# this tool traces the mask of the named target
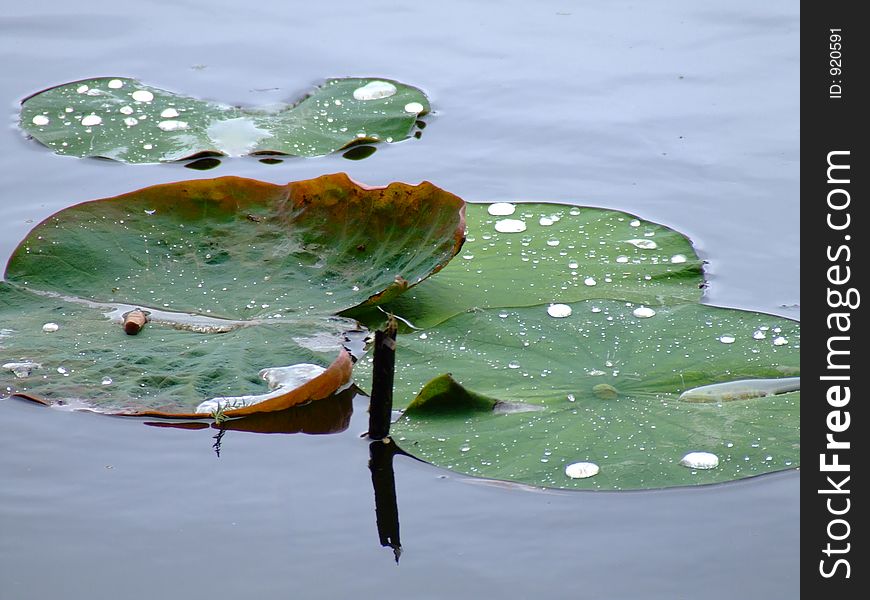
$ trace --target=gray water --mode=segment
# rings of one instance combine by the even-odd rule
[[[660,3],[548,1],[404,3],[371,2],[81,1],[8,2],[0,17],[0,90],[10,125],[0,139],[0,261],[5,261],[32,225],[65,206],[162,182],[235,174],[281,183],[341,170],[368,184],[427,179],[469,201],[554,201],[618,208],[689,234],[708,263],[707,303],[799,317],[798,3],[745,1]],[[357,399],[351,427],[339,436],[225,434],[219,459],[211,449],[213,432],[148,428],[140,421],[52,410],[9,399],[0,401],[0,592],[2,600],[58,598],[342,598],[378,596],[413,598],[789,599],[798,597],[799,472],[791,471],[715,487],[632,493],[544,493],[468,479],[401,456],[395,461],[403,553],[399,566],[378,540],[368,459],[364,400]],[[18,100],[44,88],[83,77],[132,76],[157,87],[233,104],[254,105],[293,100],[328,76],[382,76],[416,85],[428,92],[435,111],[421,139],[380,147],[370,158],[354,162],[335,156],[265,166],[254,159],[228,159],[214,171],[198,172],[176,165],[133,166],[55,156],[22,136],[15,127]]]

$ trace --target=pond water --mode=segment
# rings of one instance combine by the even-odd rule
[[[670,2],[652,7],[632,2],[513,1],[433,4],[158,1],[131,3],[90,0],[74,3],[51,0],[8,5],[0,19],[0,87],[9,125],[0,139],[0,260],[4,262],[31,226],[67,205],[185,178],[239,175],[281,183],[343,170],[365,184],[428,180],[471,201],[558,201],[626,210],[688,234],[709,264],[706,302],[798,318],[799,16],[795,2]],[[799,473],[793,470],[721,486],[631,493],[554,493],[470,479],[401,456],[394,461],[403,554],[398,567],[378,539],[366,430],[365,400],[357,397],[351,426],[342,435],[265,435],[230,431],[222,438],[220,458],[212,451],[213,432],[146,427],[139,421],[48,409],[8,399],[0,403],[0,597],[10,600],[44,598],[339,598],[378,594],[415,598],[750,598],[781,599],[798,597]],[[251,158],[226,160],[206,173],[174,165],[135,166],[55,156],[16,131],[18,100],[44,88],[84,77],[132,76],[159,88],[244,106],[294,100],[326,77],[381,76],[417,85],[429,94],[434,110],[421,139],[385,146],[359,162],[333,156],[267,165]]]

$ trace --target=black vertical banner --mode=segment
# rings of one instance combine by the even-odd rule
[[[807,598],[851,599],[865,596],[869,588],[866,555],[866,533],[863,528],[866,495],[857,490],[867,490],[866,445],[868,435],[866,403],[870,392],[870,358],[865,315],[870,299],[866,284],[870,269],[864,249],[870,242],[870,211],[865,210],[868,177],[867,145],[870,99],[865,91],[870,52],[866,41],[870,35],[866,21],[858,15],[862,3],[802,3],[801,30],[801,99],[802,343],[804,390],[802,394],[801,555],[802,591]]]

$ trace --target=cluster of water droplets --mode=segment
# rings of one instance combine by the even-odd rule
[[[29,116],[30,129],[39,134],[46,131],[45,143],[60,153],[80,155],[96,155],[132,162],[145,162],[182,159],[199,152],[211,152],[238,157],[258,150],[305,156],[317,156],[337,150],[354,140],[390,141],[407,137],[417,117],[427,109],[422,102],[410,99],[418,94],[388,81],[374,80],[357,87],[345,80],[332,80],[295,106],[282,105],[274,109],[250,110],[195,99],[148,87],[130,79],[94,79],[49,90],[43,93],[54,96],[52,102],[68,104],[61,110],[44,110]],[[366,130],[364,123],[372,124],[373,130]],[[39,103],[38,95],[30,102]]]

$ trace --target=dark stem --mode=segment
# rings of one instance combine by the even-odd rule
[[[375,496],[376,520],[380,542],[382,546],[392,548],[397,565],[402,551],[399,533],[399,522],[397,500],[393,467],[393,458],[396,453],[401,453],[394,442],[388,438],[370,443],[370,460],[369,464]]]
[[[375,337],[373,364],[373,376],[369,412],[369,437],[375,440],[386,438],[389,434],[392,412],[392,399],[394,378],[397,323],[391,314],[384,330],[376,330]]]

